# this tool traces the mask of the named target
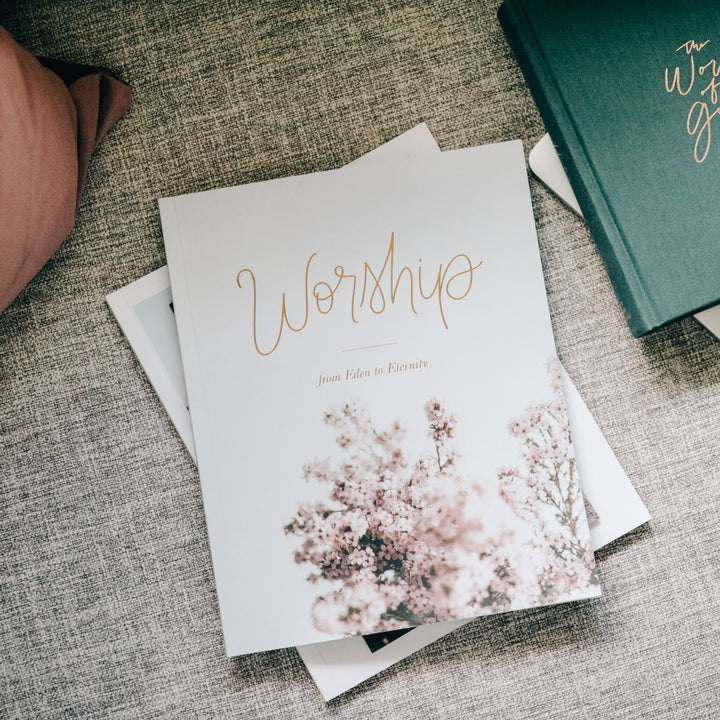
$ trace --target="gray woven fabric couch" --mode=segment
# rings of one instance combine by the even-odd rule
[[[338,167],[424,120],[443,150],[521,137],[528,152],[545,130],[496,19],[497,2],[234,2],[97,0],[26,2],[0,6],[0,22],[34,53],[108,68],[133,87],[134,104],[94,155],[75,230],[54,257],[0,319],[0,714],[8,718],[633,718],[715,718],[720,700],[720,538],[720,343],[691,318],[639,339],[632,339],[585,224],[533,178],[531,185],[551,310],[560,357],[654,518],[651,524],[597,553],[605,596],[599,600],[480,619],[326,705],[293,648],[234,659],[225,658],[197,472],[105,303],[105,295],[165,263],[156,197]]]

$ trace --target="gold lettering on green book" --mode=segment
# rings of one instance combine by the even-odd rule
[[[665,88],[668,93],[677,93],[682,96],[688,96],[694,88],[697,92],[693,97],[702,97],[694,101],[688,112],[686,120],[686,129],[688,134],[695,139],[693,154],[696,162],[701,163],[705,160],[711,147],[713,119],[720,114],[718,106],[718,90],[720,86],[720,64],[714,57],[703,63],[695,59],[710,41],[697,42],[693,40],[689,40],[676,48],[675,52],[685,53],[686,61],[675,66],[670,79],[670,68],[665,67]]]

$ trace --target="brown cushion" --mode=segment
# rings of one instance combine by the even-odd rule
[[[72,229],[77,205],[92,151],[101,138],[130,105],[130,88],[102,70],[47,61],[57,72],[48,68],[15,42],[0,26],[0,312],[6,307],[45,263]]]

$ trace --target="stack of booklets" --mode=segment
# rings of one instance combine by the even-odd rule
[[[238,186],[159,200],[168,266],[108,296],[108,302],[198,465],[227,655],[236,655],[295,645],[326,700],[332,698],[471,619],[494,613],[595,598],[601,595],[592,551],[648,520],[648,514],[557,360],[551,328],[521,141],[443,152],[422,124],[343,169]]]

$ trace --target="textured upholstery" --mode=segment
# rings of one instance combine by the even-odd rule
[[[560,357],[654,518],[651,524],[598,553],[603,599],[479,619],[326,705],[294,649],[225,659],[197,472],[104,301],[105,295],[165,263],[156,197],[340,166],[425,119],[443,150],[521,137],[528,152],[545,130],[496,19],[497,1],[431,3],[385,1],[333,3],[254,1],[27,0],[0,6],[0,23],[35,54],[107,68],[133,88],[133,105],[94,153],[74,230],[42,271],[0,317],[0,714],[9,718],[534,718],[714,718],[720,694],[717,650],[720,633],[719,523],[720,491],[720,343],[691,318],[633,340],[584,224],[534,179],[531,185],[551,310]]]

